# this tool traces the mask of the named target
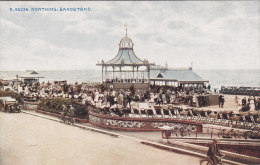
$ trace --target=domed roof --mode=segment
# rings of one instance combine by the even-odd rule
[[[126,36],[124,37],[120,40],[119,47],[122,48],[133,48],[133,44],[134,45],[131,39],[132,38],[130,38]]]
[[[153,63],[149,63],[148,60],[142,60],[137,57],[134,52],[133,46],[134,44],[132,40],[132,39],[127,36],[127,27],[126,29],[126,34],[120,41],[119,46],[119,50],[117,55],[111,60],[107,62],[105,62],[102,60],[101,64],[99,63],[96,65],[109,66],[141,66],[154,65]]]

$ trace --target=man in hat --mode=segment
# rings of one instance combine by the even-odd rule
[[[207,155],[211,160],[213,163],[213,165],[215,165],[220,162],[220,157],[222,157],[225,155],[221,154],[220,155],[220,151],[217,143],[217,139],[213,139],[213,142],[210,144],[209,149],[207,153]]]

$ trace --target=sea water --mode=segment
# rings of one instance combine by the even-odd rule
[[[196,73],[205,80],[209,80],[212,89],[215,88],[220,89],[221,86],[233,86],[256,87],[260,87],[260,70],[194,70],[195,74]],[[40,79],[40,81],[51,82],[58,80],[56,81],[66,80],[70,83],[80,82],[85,82],[89,81],[94,82],[100,82],[101,80],[101,71],[99,70],[92,69],[90,70],[71,70],[49,71],[37,71],[38,73],[44,77],[44,78]],[[21,75],[25,72],[21,71],[0,71],[0,79],[6,79],[4,80],[15,79],[17,75]]]

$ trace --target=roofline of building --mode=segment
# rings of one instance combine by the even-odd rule
[[[184,84],[188,84],[191,83],[189,84],[196,83],[209,83],[209,81],[207,80],[203,80],[199,81],[177,81]]]
[[[152,70],[159,70],[157,71],[164,70],[177,71],[185,71],[192,70],[192,68],[191,67],[183,68],[168,68],[161,66],[163,67],[151,68],[149,69]]]
[[[157,78],[155,79],[150,79],[150,81],[175,81],[181,83],[187,84],[190,83],[190,84],[195,83],[193,84],[198,83],[206,83],[204,82],[209,83],[209,81],[208,80],[194,81],[182,81],[175,79],[167,79],[161,78]]]
[[[44,77],[31,77],[21,76],[18,78],[46,78]]]

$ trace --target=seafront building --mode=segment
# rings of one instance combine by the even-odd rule
[[[204,87],[206,83],[209,83],[209,81],[202,78],[192,70],[192,67],[186,68],[168,68],[166,65],[165,67],[161,66],[156,66],[158,67],[152,67],[151,70],[151,75],[150,79],[151,85],[157,85],[176,86],[181,86],[185,88],[203,88],[203,85]]]
[[[119,46],[119,50],[116,56],[112,59],[106,62],[102,59],[100,64],[99,61],[97,65],[102,67],[102,83],[109,88],[118,89],[128,89],[132,86],[136,89],[142,89],[149,90],[151,85],[155,85],[178,86],[192,88],[203,88],[209,81],[203,79],[192,70],[192,67],[187,68],[171,69],[166,66],[164,67],[150,62],[146,59],[142,60],[136,56],[133,46],[134,46],[132,39],[127,36],[127,27],[126,29],[126,34],[120,41]]]

